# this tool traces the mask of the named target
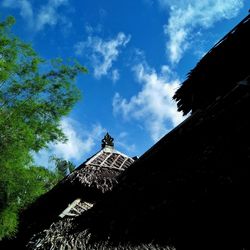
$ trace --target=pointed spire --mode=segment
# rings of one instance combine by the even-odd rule
[[[102,149],[107,148],[105,147],[112,148],[113,150],[114,146],[114,142],[113,144],[114,139],[108,134],[110,133],[106,133],[106,134],[102,140]]]

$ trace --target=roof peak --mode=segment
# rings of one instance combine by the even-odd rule
[[[112,148],[113,150],[114,146],[114,142],[113,144],[114,138],[111,137],[108,132],[107,132],[103,139],[102,140],[102,145],[101,143],[102,149],[107,148]]]

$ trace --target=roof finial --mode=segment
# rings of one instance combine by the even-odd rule
[[[106,134],[102,140],[102,149],[108,146],[109,147],[113,148],[114,146],[114,142],[113,144],[114,139],[108,134],[110,133],[106,133]]]

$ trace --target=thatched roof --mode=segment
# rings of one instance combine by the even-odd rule
[[[133,159],[119,152],[111,149],[104,148],[92,157],[63,180],[63,183],[68,182],[75,183],[79,183],[87,187],[93,187],[102,191],[103,193],[113,188],[113,185],[117,183],[116,176],[117,176],[131,165],[134,161]]]
[[[111,191],[113,187],[117,184],[117,178],[122,173],[134,162],[134,159],[114,149],[113,139],[107,133],[102,141],[102,149],[94,155],[88,159],[60,182],[50,191],[39,198],[27,209],[21,214],[21,219],[19,232],[17,238],[18,241],[25,242],[25,239],[29,238],[35,233],[49,227],[52,223],[56,223],[61,218],[68,218],[78,216],[93,206],[106,192]]]
[[[191,111],[204,108],[217,98],[224,95],[239,81],[249,76],[249,64],[250,52],[249,48],[250,40],[250,14],[246,17],[224,37],[217,43],[214,46],[200,61],[194,69],[189,72],[187,80],[183,82],[182,86],[176,92],[173,98],[177,101],[178,110],[186,114]]]
[[[240,60],[249,54],[249,39],[246,33],[249,31],[249,16],[205,56],[193,71],[187,81],[177,92],[175,98],[179,101],[178,106],[185,113],[192,109],[194,113],[181,124],[169,133],[144,154],[129,168],[119,176],[119,184],[114,187],[111,192],[106,192],[92,208],[74,219],[67,218],[48,225],[45,230],[39,230],[26,242],[29,249],[149,249],[167,249],[172,246],[179,250],[184,249],[232,249],[237,250],[248,249],[250,242],[247,229],[250,223],[250,207],[248,199],[250,195],[250,143],[250,122],[248,118],[250,103],[250,90],[249,65]],[[232,59],[232,54],[239,60],[237,66]],[[196,101],[200,93],[205,102]],[[234,46],[235,50],[231,50],[229,46]],[[242,51],[240,47],[244,48],[244,57]],[[77,183],[85,178],[81,177]]]
[[[138,243],[136,244],[127,242],[125,243],[119,243],[113,244],[107,240],[103,241],[92,241],[92,237],[88,230],[76,231],[76,224],[73,219],[64,219],[52,224],[49,228],[33,236],[30,240],[26,246],[27,249],[34,250],[43,250],[45,249],[56,250],[60,249],[61,250],[79,249],[90,250],[96,249],[97,250],[103,249],[108,250],[142,250],[175,250],[175,248],[170,246],[164,246],[153,242],[147,243]]]
[[[250,243],[246,228],[250,222],[250,206],[247,198],[250,194],[249,178],[250,152],[249,148],[250,134],[250,122],[246,115],[249,111],[250,103],[250,80],[240,83],[223,97],[213,103],[203,111],[197,111],[179,126],[164,137],[142,156],[122,175],[118,185],[92,208],[72,221],[66,222],[62,227],[58,224],[33,236],[28,245],[32,249],[40,249],[49,248],[54,249],[59,246],[63,249],[87,249],[121,249],[119,248],[105,248],[106,245],[122,245],[131,244],[143,249],[143,245],[153,242],[153,246],[157,245],[156,249],[167,249],[170,245],[179,249],[243,249]]]
[[[186,249],[232,249],[237,250],[248,249],[250,241],[247,229],[250,223],[250,207],[248,199],[250,195],[250,129],[250,122],[248,118],[250,103],[250,90],[249,67],[247,63],[239,62],[240,67],[233,65],[231,55],[235,52],[228,50],[231,45],[243,44],[245,55],[249,55],[249,48],[244,41],[245,24],[249,26],[249,16],[234,31],[211,51],[198,65],[190,79],[177,93],[179,105],[184,112],[193,107],[186,99],[192,91],[188,85],[196,87],[196,83],[208,84],[207,80],[222,84],[220,96],[210,99],[210,92],[202,97],[211,101],[201,109],[195,110],[190,117],[164,137],[136,161],[119,179],[119,184],[92,208],[63,226],[66,231],[60,231],[54,235],[52,228],[34,235],[27,245],[32,249],[52,248],[56,245],[64,250],[67,246],[71,249],[110,249],[106,245],[112,245],[116,246],[130,244],[141,247],[152,242],[160,247],[174,246],[177,250]],[[221,82],[216,81],[215,72],[217,65],[222,67],[218,76]],[[223,61],[229,68],[229,77],[221,77],[227,72],[223,65]],[[235,53],[241,52],[239,56],[242,56],[242,52],[237,45]],[[231,76],[233,84],[226,89]],[[204,78],[199,78],[198,83],[194,78],[204,74]],[[220,89],[220,84],[215,88]]]

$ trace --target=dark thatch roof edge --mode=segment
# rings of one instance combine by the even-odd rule
[[[191,111],[192,111],[209,103],[218,96],[230,90],[231,86],[241,79],[247,76],[249,72],[247,65],[245,61],[249,59],[249,45],[250,13],[244,19],[229,32],[206,53],[206,54],[188,74],[187,78],[179,89],[174,94],[173,99],[177,102],[178,110],[183,112],[184,115]]]

